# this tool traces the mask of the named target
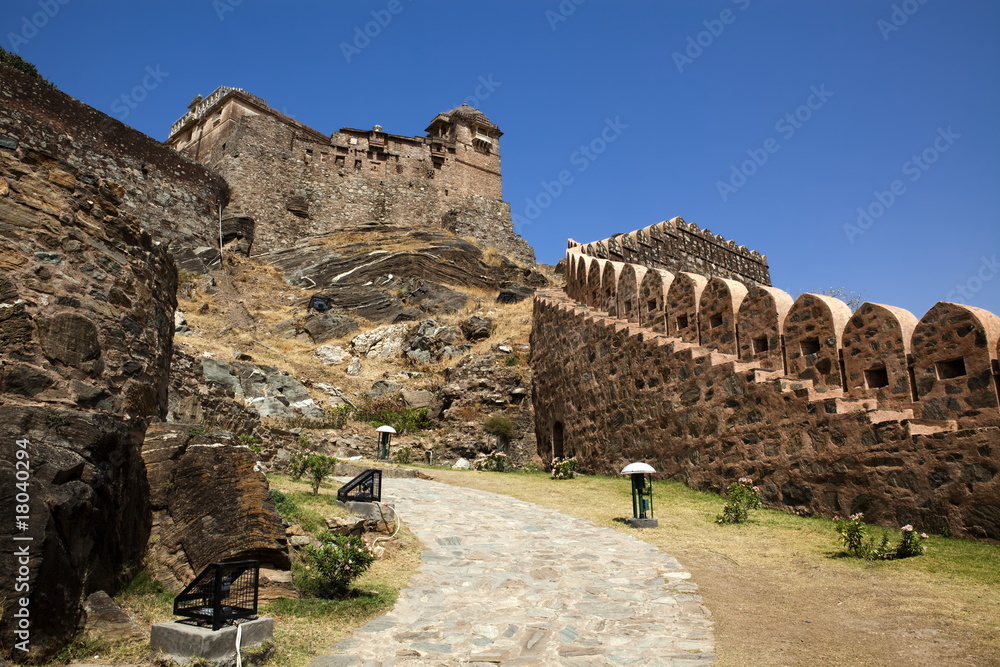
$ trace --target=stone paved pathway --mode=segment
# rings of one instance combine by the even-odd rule
[[[674,558],[628,535],[510,497],[417,479],[384,479],[383,501],[394,503],[404,522],[424,543],[421,566],[391,612],[370,622],[332,648],[332,655],[318,657],[309,667],[436,665],[706,665],[715,661],[711,624],[689,575]]]

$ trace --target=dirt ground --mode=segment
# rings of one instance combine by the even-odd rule
[[[659,529],[632,531],[615,520],[628,506],[626,481],[598,477],[557,483],[540,476],[433,471],[431,476],[440,481],[509,494],[629,532],[675,556],[690,571],[713,618],[719,667],[758,665],[942,666],[947,665],[1000,665],[1000,587],[994,583],[1000,578],[1000,548],[973,544],[974,557],[987,570],[995,564],[996,574],[966,576],[949,572],[949,550],[967,548],[956,541],[931,538],[929,555],[900,561],[868,563],[839,556],[840,550],[830,522],[794,517],[778,512],[759,512],[751,525],[719,526],[712,522],[722,500],[681,488],[672,499],[660,499]]]

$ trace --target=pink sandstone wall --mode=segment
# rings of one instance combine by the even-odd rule
[[[863,511],[870,520],[887,525],[915,524],[921,529],[1000,541],[1000,318],[986,311],[952,303],[938,303],[919,321],[904,309],[865,303],[853,316],[844,302],[823,295],[803,294],[795,301],[780,289],[681,272],[638,271],[625,264],[588,256],[577,244],[568,253],[579,269],[567,273],[567,291],[549,290],[537,294],[532,337],[536,431],[542,460],[552,458],[553,434],[558,431],[563,452],[580,456],[584,469],[613,474],[631,460],[647,460],[666,477],[718,492],[739,476],[750,475],[762,485],[767,505],[828,516]]]

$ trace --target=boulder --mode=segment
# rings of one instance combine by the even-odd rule
[[[157,423],[151,426],[142,447],[153,519],[146,560],[155,577],[173,592],[178,592],[209,564],[225,560],[256,559],[272,569],[288,570],[290,566],[284,527],[271,498],[267,478],[256,467],[256,458],[250,450],[237,444],[231,434],[190,435],[199,431],[201,425]]]
[[[470,342],[475,342],[489,338],[493,331],[494,327],[494,319],[486,317],[474,316],[462,322],[460,327],[464,337]]]
[[[398,384],[385,380],[378,380],[373,385],[371,389],[367,394],[368,396],[373,398],[382,396],[395,394],[399,392],[401,388]]]
[[[501,289],[497,299],[497,303],[511,304],[518,303],[526,299],[533,297],[535,290],[532,288],[519,285],[507,285]]]
[[[471,466],[471,462],[464,458],[460,458],[452,465],[452,469],[459,470],[469,470]]]
[[[424,408],[429,406],[434,399],[434,395],[431,391],[420,389],[402,389],[401,394],[403,399],[406,403],[408,407],[415,408]]]
[[[326,365],[338,365],[349,359],[351,355],[343,348],[339,346],[321,345],[315,349],[313,353],[320,361]]]
[[[380,327],[356,336],[351,343],[351,348],[355,355],[370,359],[388,359],[400,356],[409,326],[405,324],[393,324]]]
[[[98,591],[87,597],[84,607],[85,611],[85,622],[84,631],[89,638],[102,641],[114,641],[145,638],[145,633],[114,601],[105,591]]]
[[[361,362],[359,357],[352,357],[351,361],[348,366],[347,373],[350,376],[358,376],[362,371],[362,367]]]
[[[302,327],[314,343],[323,343],[329,340],[339,339],[358,331],[359,327],[353,318],[346,315],[329,312],[312,312],[306,319]]]

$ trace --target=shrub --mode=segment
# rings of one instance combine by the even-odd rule
[[[38,73],[36,67],[15,53],[10,52],[0,47],[0,63],[8,65],[40,80],[45,83],[52,85]]]
[[[506,454],[499,451],[494,451],[485,458],[475,462],[475,469],[478,470],[494,472],[506,472],[509,468],[509,462]]]
[[[291,455],[288,466],[288,473],[293,479],[298,480],[304,476],[308,477],[312,487],[312,494],[317,495],[322,480],[331,473],[338,461],[336,458],[323,455],[313,451],[299,452]]]
[[[743,477],[730,485],[726,493],[728,500],[723,506],[723,513],[716,518],[716,522],[720,524],[734,524],[745,523],[749,517],[749,511],[759,509],[761,502],[759,491],[753,484],[752,478]]]
[[[374,553],[360,537],[333,535],[327,532],[321,538],[320,546],[307,545],[303,550],[306,567],[300,571],[297,583],[300,589],[315,597],[326,598],[339,597],[346,594],[351,581],[368,569],[375,559]]]
[[[895,549],[891,549],[891,539],[884,532],[880,538],[866,536],[868,526],[862,521],[863,513],[857,513],[846,519],[835,517],[835,527],[848,554],[856,558],[868,560],[884,560],[910,557],[920,555],[926,551],[926,547],[921,545],[918,541],[929,537],[924,533],[917,535],[912,525],[906,525],[902,527],[900,540]]]
[[[367,422],[373,426],[379,426],[384,424],[392,426],[398,434],[409,433],[430,428],[434,425],[427,418],[427,408],[408,408],[399,394],[391,396],[384,396],[367,399],[352,415],[355,421]]]
[[[551,478],[556,480],[563,479],[573,479],[577,468],[577,459],[574,457],[565,458],[555,457],[551,463]]]
[[[503,442],[507,442],[516,435],[517,431],[516,427],[512,420],[505,416],[501,415],[492,415],[484,421],[484,429],[489,433],[496,436]]]
[[[252,435],[242,434],[238,436],[238,442],[243,445],[249,448],[256,456],[260,457],[262,453],[262,449],[259,444],[260,440]]]
[[[392,455],[392,462],[398,464],[407,464],[411,463],[412,451],[409,447],[400,447]]]
[[[520,359],[518,355],[514,354],[509,354],[505,359],[504,364],[508,367],[516,366],[520,364]]]

